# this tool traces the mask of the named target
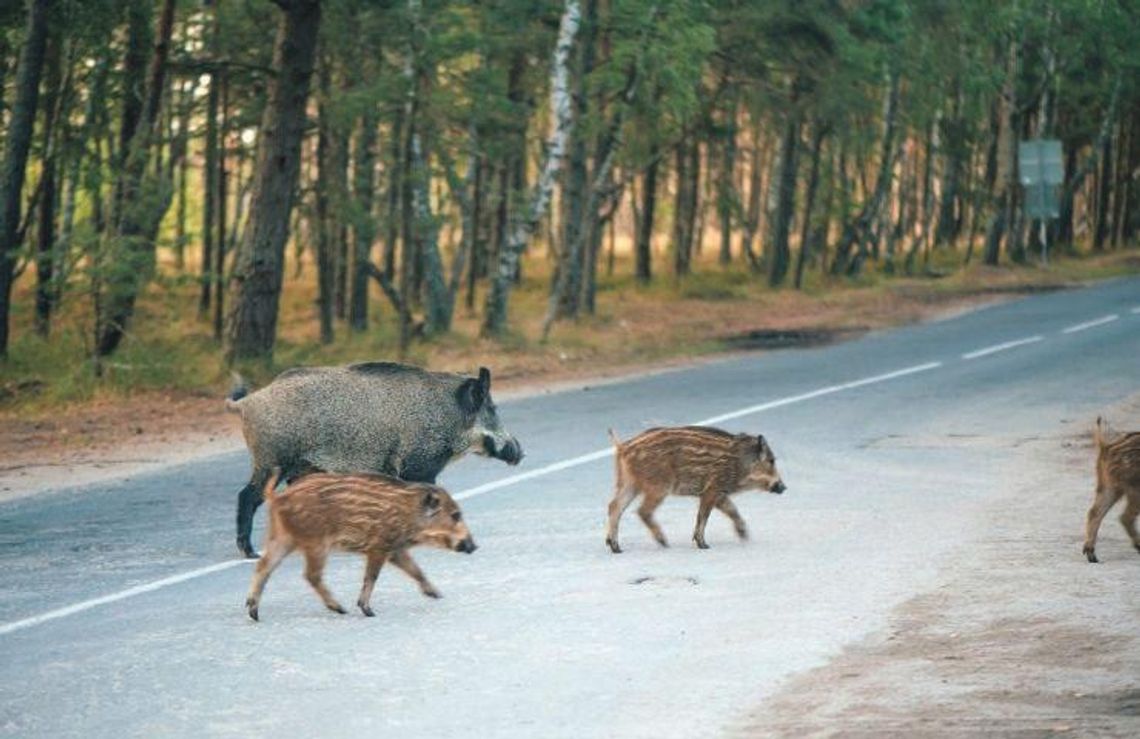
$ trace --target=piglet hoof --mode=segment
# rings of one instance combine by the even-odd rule
[[[710,549],[709,545],[702,539],[695,538],[694,540],[698,548],[703,549]]]
[[[359,606],[364,616],[369,617],[374,617],[375,613],[368,604],[358,603],[358,607]]]
[[[339,614],[344,615],[348,612],[338,603],[332,603],[326,604],[328,609]]]
[[[614,554],[620,554],[622,551],[616,539],[611,538],[607,538],[606,543]]]
[[[1086,556],[1089,563],[1098,563],[1099,561],[1095,553],[1094,548],[1085,546],[1083,552]]]
[[[251,599],[246,602],[247,611],[250,618],[255,622],[259,621],[258,604]]]
[[[667,539],[662,535],[658,535],[654,537],[656,542],[663,548],[668,548],[669,546]]]
[[[441,593],[432,587],[428,587],[422,591],[425,596],[434,599],[439,599],[442,597]]]
[[[736,530],[739,539],[746,542],[749,538],[749,534],[747,528],[741,528]]]

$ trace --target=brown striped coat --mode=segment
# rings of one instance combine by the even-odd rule
[[[716,508],[731,519],[739,538],[747,539],[747,527],[729,496],[740,491],[754,489],[783,493],[785,487],[776,468],[774,454],[763,436],[735,434],[709,427],[688,426],[650,429],[624,442],[620,441],[611,429],[610,434],[615,446],[616,480],[614,498],[609,504],[606,541],[613,552],[619,553],[618,530],[621,515],[638,494],[644,497],[637,513],[660,545],[668,546],[662,530],[653,517],[653,513],[668,495],[696,496],[701,500],[692,540],[701,548],[708,548],[704,535],[706,523],[712,509]]]
[[[425,596],[440,597],[407,551],[413,546],[423,544],[471,554],[477,548],[455,502],[445,490],[432,484],[408,482],[377,474],[336,475],[325,473],[308,474],[292,482],[284,491],[274,493],[281,471],[274,469],[263,493],[269,508],[269,523],[263,553],[256,566],[246,604],[251,619],[258,620],[259,602],[267,579],[287,555],[298,548],[305,556],[305,577],[330,611],[346,613],[323,583],[322,574],[329,553],[335,550],[362,553],[367,559],[364,581],[357,604],[366,616],[374,616],[369,602],[380,568],[388,561],[416,580]]]
[[[1117,433],[1111,430],[1099,416],[1093,433],[1098,452],[1096,467],[1097,483],[1093,502],[1087,514],[1083,552],[1091,563],[1099,562],[1095,553],[1096,540],[1101,522],[1111,507],[1122,497],[1126,498],[1126,505],[1120,517],[1121,522],[1136,549],[1140,552],[1140,539],[1136,526],[1136,520],[1140,510],[1140,432]]]

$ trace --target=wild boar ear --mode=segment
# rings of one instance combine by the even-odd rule
[[[761,450],[765,449],[767,445],[766,441],[762,434],[761,435],[757,435],[756,439],[757,443],[757,449]]]
[[[421,501],[422,508],[425,514],[429,516],[433,516],[440,510],[441,502],[437,494],[430,490],[423,493]]]
[[[458,399],[461,407],[464,412],[470,414],[476,413],[483,405],[487,396],[486,388],[480,380],[469,378],[462,383],[458,391]]]
[[[484,391],[489,391],[491,379],[491,374],[489,369],[485,367],[480,367],[478,377],[479,384],[483,387]]]

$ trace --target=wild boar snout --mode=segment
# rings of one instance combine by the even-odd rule
[[[482,453],[486,456],[501,460],[511,465],[518,465],[524,456],[520,444],[514,437],[507,435],[484,434],[482,441]]]
[[[478,547],[470,536],[468,536],[459,542],[455,547],[455,551],[468,554],[474,553]]]
[[[782,481],[782,480],[777,479],[774,484],[769,488],[770,492],[777,494],[781,494],[786,491],[786,487]]]

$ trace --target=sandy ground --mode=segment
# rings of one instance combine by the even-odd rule
[[[826,665],[794,677],[741,721],[738,733],[745,736],[1002,737],[1140,737],[1140,591],[1136,586],[1140,561],[1118,521],[1121,504],[1104,520],[1098,542],[1102,565],[1087,564],[1081,554],[1084,514],[1091,500],[1095,453],[1088,430],[1071,423],[1037,439],[996,441],[1015,448],[1019,463],[1004,482],[1011,493],[985,513],[986,526],[969,546],[942,568],[936,588],[910,599],[895,610],[888,628],[848,648]],[[1111,418],[1140,420],[1140,394],[1113,410]]]

